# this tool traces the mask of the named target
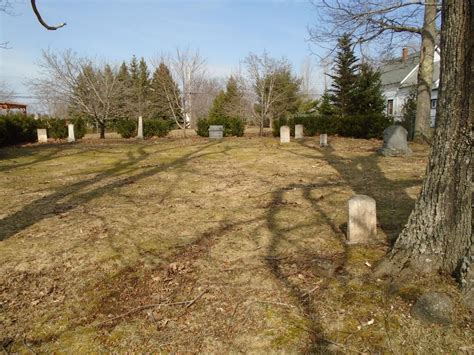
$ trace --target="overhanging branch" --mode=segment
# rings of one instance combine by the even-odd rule
[[[58,25],[54,26],[51,26],[46,23],[42,18],[41,15],[38,10],[36,4],[36,0],[31,0],[31,4],[34,12],[40,24],[48,30],[56,30],[66,25],[66,23],[62,23]]]

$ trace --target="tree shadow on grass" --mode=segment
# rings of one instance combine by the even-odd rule
[[[20,210],[0,220],[0,241],[7,239],[26,228],[46,218],[50,215],[64,213],[92,200],[136,181],[159,173],[171,168],[179,167],[194,159],[199,158],[205,155],[215,154],[211,152],[198,154],[217,143],[208,143],[166,164],[144,168],[141,173],[130,176],[130,169],[140,162],[148,158],[150,154],[145,151],[146,146],[141,146],[138,150],[138,157],[131,152],[128,153],[127,160],[120,162],[112,167],[92,178],[80,181],[61,188],[49,195],[36,200],[25,206]],[[90,189],[94,184],[99,184],[106,179],[112,179],[114,180],[97,187]],[[60,201],[71,195],[67,202]]]
[[[407,194],[406,189],[421,185],[423,179],[419,178],[415,179],[393,180],[386,177],[379,165],[380,159],[402,159],[400,158],[389,158],[381,157],[378,153],[373,153],[368,156],[358,156],[347,159],[338,155],[335,149],[330,146],[323,148],[318,148],[308,145],[305,141],[298,143],[303,147],[318,152],[327,163],[338,172],[343,181],[353,190],[355,194],[364,194],[373,197],[377,203],[377,222],[379,226],[386,234],[390,243],[394,243],[406,223],[416,200]],[[311,159],[315,159],[314,155],[292,151],[290,153]]]

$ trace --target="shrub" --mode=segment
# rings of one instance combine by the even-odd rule
[[[8,115],[0,116],[0,146],[30,142],[35,142],[37,138],[36,127],[37,129],[37,123],[32,115],[26,116],[22,114],[10,114]]]
[[[48,136],[49,137],[56,139],[63,139],[68,137],[68,133],[67,122],[63,119],[62,119],[51,118],[46,120],[47,124],[48,125],[44,128],[47,128]]]
[[[245,122],[241,118],[237,117],[229,117],[221,116],[223,117],[202,118],[198,120],[197,127],[197,135],[204,137],[208,137],[208,131],[210,125],[220,125],[224,126],[224,137],[235,136],[240,137],[244,135],[245,127]]]
[[[301,115],[291,118],[287,118],[274,121],[273,130],[273,136],[278,137],[280,133],[280,126],[286,125],[290,126],[291,134],[294,135],[294,125],[303,123],[305,135],[310,136],[323,133],[334,134],[347,137],[362,138],[383,138],[383,130],[393,123],[393,120],[384,114],[368,114],[362,115],[346,116],[342,117],[338,116],[312,115]]]
[[[137,121],[135,120],[122,118],[115,121],[115,128],[117,132],[118,133],[124,138],[130,138],[136,136],[137,132]]]
[[[162,119],[147,119],[149,120],[144,120],[143,127],[143,133],[145,138],[150,138],[154,136],[160,137],[164,137],[165,136],[169,133],[170,129],[170,122]]]

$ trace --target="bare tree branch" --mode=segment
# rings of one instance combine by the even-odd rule
[[[40,24],[48,30],[56,30],[65,26],[66,24],[67,23],[62,23],[55,26],[48,25],[43,19],[40,13],[37,8],[36,4],[36,0],[31,0],[31,4],[34,12]]]

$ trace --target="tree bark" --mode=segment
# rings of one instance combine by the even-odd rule
[[[424,20],[422,30],[422,42],[420,56],[417,84],[417,102],[415,128],[415,137],[427,141],[431,141],[432,131],[430,124],[431,118],[431,95],[433,79],[433,64],[436,41],[436,19],[438,0],[432,0],[425,5],[424,16]]]
[[[474,12],[472,4],[473,0],[443,0],[441,40],[441,70],[436,127],[425,178],[420,195],[404,229],[398,238],[392,250],[378,268],[377,275],[407,271],[412,274],[441,272],[447,274],[455,273],[470,254],[473,243],[472,228],[472,197],[471,193],[472,171],[472,134],[473,106],[472,92],[473,41],[472,37]]]
[[[104,122],[100,122],[99,124],[100,130],[100,139],[105,139],[105,124]]]

